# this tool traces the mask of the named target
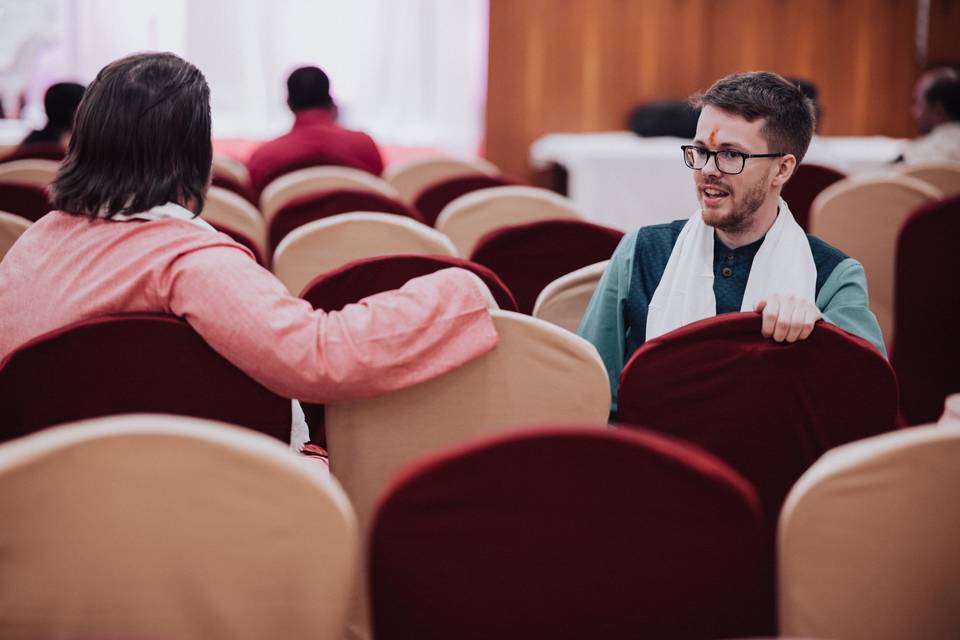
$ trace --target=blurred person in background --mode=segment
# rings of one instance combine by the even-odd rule
[[[48,148],[52,151],[59,151],[58,157],[62,158],[68,145],[73,127],[75,113],[83,97],[85,89],[83,85],[71,82],[55,83],[47,89],[44,98],[44,106],[47,117],[47,123],[43,128],[33,131],[24,138],[16,155],[32,155],[42,147]]]
[[[903,149],[902,158],[906,163],[913,163],[933,161],[947,161],[960,162],[960,75],[953,68],[941,67],[927,72],[919,80],[915,89],[912,113],[921,136],[907,143]]]

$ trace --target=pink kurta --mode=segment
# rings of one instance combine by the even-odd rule
[[[416,384],[444,373],[492,349],[498,340],[483,296],[469,272],[453,268],[411,280],[400,290],[373,295],[338,312],[316,311],[304,300],[292,297],[274,275],[257,265],[249,251],[223,234],[210,232],[183,220],[129,221],[95,221],[54,211],[35,223],[22,235],[0,263],[0,362],[28,340],[82,319],[123,312],[157,312],[181,316],[221,355],[266,387],[283,396],[318,403],[375,395]]]

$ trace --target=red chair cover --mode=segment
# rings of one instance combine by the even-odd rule
[[[221,187],[239,195],[251,203],[259,210],[259,202],[252,188],[239,182],[231,176],[214,172],[212,178],[212,186]]]
[[[3,162],[26,159],[45,159],[61,161],[65,158],[66,150],[63,146],[57,143],[34,143],[36,144],[21,145],[15,149],[12,153],[2,158]]]
[[[688,325],[644,344],[632,357],[622,372],[618,396],[618,420],[690,440],[727,462],[755,485],[771,525],[776,522],[784,498],[799,476],[825,451],[844,443],[894,429],[897,415],[897,383],[890,365],[869,343],[821,321],[807,340],[792,344],[775,342],[760,335],[761,316],[752,312],[721,315]]]
[[[266,389],[215,352],[186,323],[173,317],[153,314],[130,314],[83,321],[39,337],[12,354],[0,367],[0,441],[24,435],[49,426],[75,420],[122,413],[149,412],[195,416],[241,425],[289,442],[291,425],[291,402]]]
[[[960,196],[953,196],[944,200],[920,207],[907,219],[900,231],[897,250],[895,293],[895,322],[892,363],[900,382],[901,409],[909,424],[935,422],[942,413],[946,396],[960,391],[960,294],[957,281],[960,271]]]
[[[537,296],[552,281],[575,270],[610,258],[624,234],[618,230],[578,220],[559,219],[540,221],[493,230],[479,240],[470,259],[488,267],[500,276],[516,297],[520,312],[528,314],[532,313]]]
[[[446,205],[462,195],[476,190],[493,187],[514,185],[514,182],[501,177],[490,176],[482,174],[470,174],[444,180],[424,188],[415,198],[414,207],[421,215],[426,224],[434,226],[439,215]]]
[[[0,183],[0,210],[16,214],[35,222],[53,209],[45,190],[41,187],[26,184]]]
[[[551,428],[488,439],[417,462],[398,475],[374,517],[370,548],[370,577],[375,638],[460,639],[719,638],[772,632],[774,622],[765,606],[767,534],[757,498],[749,483],[720,461],[693,446],[650,433],[569,427]]]
[[[813,164],[802,164],[797,166],[794,174],[784,186],[781,195],[788,205],[798,223],[805,231],[809,231],[809,213],[811,205],[818,194],[833,183],[845,178],[845,174],[829,167]]]
[[[457,257],[411,254],[398,254],[356,260],[328,273],[322,274],[309,283],[300,295],[316,308],[334,312],[373,294],[399,288],[410,279],[450,267],[460,267],[474,272],[486,283],[500,308],[509,311],[517,311],[517,305],[512,294],[496,274],[481,265]],[[324,405],[301,403],[313,441],[325,446],[324,421]]]
[[[292,230],[309,222],[338,214],[354,212],[380,212],[401,215],[423,222],[422,217],[402,202],[377,193],[350,189],[334,189],[297,198],[279,209],[269,223],[268,235],[271,253],[285,236]]]

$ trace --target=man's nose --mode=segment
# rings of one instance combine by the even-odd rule
[[[723,174],[719,169],[717,164],[718,162],[718,158],[717,154],[711,154],[705,165],[701,170],[702,174],[713,176],[719,176]]]

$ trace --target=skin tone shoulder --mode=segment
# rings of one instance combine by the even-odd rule
[[[776,220],[781,189],[796,169],[797,159],[791,153],[780,157],[747,159],[742,172],[735,175],[719,172],[714,155],[701,170],[694,171],[696,194],[701,207],[704,222],[715,229],[721,242],[729,248],[744,246],[764,237]],[[712,151],[730,150],[748,154],[777,153],[781,149],[770,149],[762,130],[767,121],[763,117],[752,121],[709,105],[704,105],[699,119],[694,144]],[[795,297],[774,294],[757,303],[755,310],[763,315],[762,334],[779,342],[792,342],[808,338],[821,314],[815,304]]]

